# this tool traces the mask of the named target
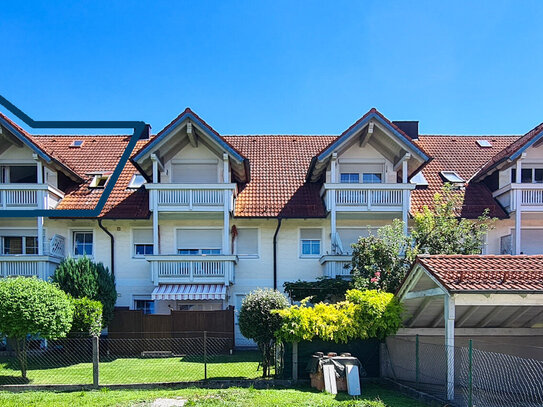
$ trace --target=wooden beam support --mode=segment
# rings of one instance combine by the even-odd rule
[[[464,325],[474,313],[478,311],[479,307],[480,306],[470,306],[458,320],[456,326],[460,328],[464,326]]]
[[[400,167],[401,167],[403,162],[408,160],[411,158],[411,154],[407,152],[404,151],[406,150],[401,150],[405,152],[403,155],[401,155],[399,159],[395,162],[393,167],[393,171],[398,171]]]
[[[193,129],[192,123],[191,122],[187,122],[187,135],[190,143],[192,147],[196,148],[198,145],[197,136]]]
[[[442,289],[438,287],[438,288],[429,289],[421,291],[415,291],[409,292],[402,298],[405,300],[418,298],[425,297],[431,297],[438,296],[446,294]]]
[[[443,313],[440,312],[438,316],[430,323],[430,325],[432,328],[436,328],[440,323],[442,320],[443,322]]]
[[[360,147],[365,147],[368,143],[370,139],[373,135],[374,131],[374,124],[373,122],[369,122],[366,133],[365,134],[363,137],[361,135],[360,143]]]
[[[487,327],[491,322],[494,317],[501,311],[500,307],[496,307],[490,311],[484,318],[479,321],[476,325],[482,328]]]
[[[527,306],[525,307],[520,307],[508,318],[502,323],[500,325],[502,326],[509,327],[516,321],[529,311],[532,308]]]
[[[540,321],[543,321],[543,311],[542,311],[538,313],[525,324],[525,327],[531,328],[532,326]]]
[[[428,306],[432,298],[433,297],[425,297],[421,304],[417,309],[410,320],[405,324],[409,327],[412,327],[416,322]]]

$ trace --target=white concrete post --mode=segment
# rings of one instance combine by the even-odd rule
[[[514,254],[518,256],[521,252],[521,228],[522,220],[521,222],[522,208],[522,190],[516,189],[511,192],[515,194],[514,198],[515,200],[515,250]],[[516,167],[516,171],[515,184],[521,184],[522,161],[526,154],[522,154],[522,156],[517,160]]]
[[[223,217],[223,249],[222,251],[225,256],[231,254],[230,237],[230,197],[231,191],[226,188],[223,192],[224,195],[223,200],[223,210],[224,208]],[[229,183],[229,167],[228,154],[223,153],[223,180],[224,184]]]
[[[298,342],[293,342],[292,345],[292,380],[297,382],[298,378]]]
[[[336,196],[337,190],[333,189],[328,192],[331,196],[328,196],[328,200],[330,207],[331,235],[331,243],[332,245],[331,250],[332,254],[337,253],[337,247],[335,243],[337,230],[336,223]],[[331,183],[338,183],[337,174],[337,154],[335,151],[332,155],[331,164]]]
[[[446,368],[447,398],[447,400],[453,400],[454,396],[455,382],[454,384],[455,370],[454,363],[455,359],[454,344],[455,309],[455,300],[449,295],[444,295],[444,311],[445,333],[445,346]]]
[[[157,184],[159,179],[159,175],[158,170],[159,172],[158,166],[158,162],[157,158],[153,153],[151,156],[152,163],[152,167],[153,175],[152,173],[153,183],[156,184]]]
[[[402,192],[402,219],[404,226],[403,225],[404,231],[404,235],[407,235],[408,231],[408,216],[410,196],[410,191],[405,189]],[[402,163],[402,182],[404,185],[407,184],[408,178],[408,160],[404,159]]]
[[[44,217],[37,217],[37,229],[38,237],[37,235],[38,247],[38,255],[42,256],[44,253],[44,242],[43,233]],[[33,158],[37,164],[37,184],[43,184],[43,164],[38,158],[37,154],[33,154]],[[48,191],[38,190],[37,189],[36,193],[38,209],[47,209],[45,205],[46,200],[45,197]]]

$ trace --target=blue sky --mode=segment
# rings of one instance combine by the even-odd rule
[[[3,2],[0,17],[2,60],[0,64],[0,93],[36,120],[146,120],[157,132],[188,105],[222,134],[338,134],[373,106],[392,120],[419,120],[422,134],[522,134],[543,121],[543,2],[539,1],[282,1],[87,1]]]

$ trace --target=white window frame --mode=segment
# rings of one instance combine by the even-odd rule
[[[0,228],[0,255],[11,256],[11,254],[4,254],[4,237],[33,237],[38,239],[38,245],[39,245],[38,232],[37,228],[29,227],[17,227],[16,235],[4,236],[4,233],[8,231],[11,232],[15,232],[14,228],[2,227],[4,228]],[[22,239],[22,254],[16,254],[16,256],[33,256],[37,254],[25,254],[26,248],[26,239]],[[43,238],[44,243],[47,239],[46,240],[47,233],[45,227],[43,230],[44,240]],[[33,234],[27,234],[26,231],[33,231]],[[39,254],[39,247],[38,248],[38,252]]]
[[[96,238],[95,234],[94,229],[86,228],[80,228],[78,229],[70,229],[70,251],[71,255],[75,258],[80,258],[85,256],[81,255],[76,255],[75,252],[75,233],[92,233],[93,238],[92,249],[92,255],[86,255],[86,257],[93,259],[96,255]]]
[[[133,295],[132,298],[131,310],[137,310],[136,305],[136,301],[149,301],[153,302],[153,311],[151,314],[147,314],[150,315],[155,314],[156,308],[156,301],[152,299],[153,298],[149,295]]]
[[[302,259],[311,259],[320,258],[323,254],[323,247],[324,243],[323,232],[323,228],[321,227],[312,227],[308,226],[306,227],[302,227],[298,228],[298,246],[299,258]],[[302,251],[302,242],[301,231],[304,229],[319,229],[321,232],[319,248],[319,254],[303,254]],[[317,240],[315,239],[303,239],[306,240]]]
[[[142,186],[147,183],[147,181],[143,175],[138,173],[134,173],[129,183],[127,188],[130,189],[138,189]],[[136,178],[137,176],[141,176],[143,179],[143,181],[140,185],[136,184]]]
[[[136,252],[136,244],[154,245],[155,244],[151,241],[150,243],[136,243],[134,239],[134,231],[137,230],[151,230],[152,233],[152,227],[132,227],[131,230],[130,243],[131,241],[132,258],[135,259],[141,260],[141,259],[145,260],[145,255],[137,255]],[[153,251],[153,255],[155,254]]]
[[[543,184],[543,182],[536,182],[535,179],[535,170],[543,170],[543,163],[531,162],[524,162],[522,163],[521,172],[521,180],[522,178],[522,171],[527,170],[531,170],[531,175],[532,181],[529,183],[522,183],[525,184]],[[516,183],[516,179],[513,178],[513,169],[516,173],[516,168],[512,167],[510,171],[510,175],[511,183]]]
[[[180,227],[174,228],[174,250],[176,255],[178,254],[180,249],[178,246],[178,230],[216,230],[220,231],[221,235],[221,246],[217,249],[221,250],[219,255],[223,255],[223,249],[224,241],[223,243],[224,235],[224,227],[208,226],[189,227],[185,226],[186,227]],[[198,255],[202,255],[200,251],[210,249],[213,250],[218,248],[204,247],[198,249]],[[197,249],[191,249],[185,248],[192,251]],[[214,254],[212,255],[218,255]]]
[[[108,174],[95,174],[90,184],[89,185],[90,188],[105,188],[110,177],[110,175]],[[100,185],[101,180],[105,180],[103,185]]]
[[[257,253],[255,254],[237,254],[237,248],[238,242],[237,235],[235,240],[234,241],[234,254],[238,256],[239,258],[248,259],[256,259],[260,258],[261,244],[261,228],[257,227],[245,226],[240,226],[242,227],[237,227],[238,230],[243,229],[257,229]]]

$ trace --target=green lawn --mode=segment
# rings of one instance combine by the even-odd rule
[[[150,358],[102,358],[100,365],[100,384],[123,384],[195,381],[204,379],[204,365],[202,356],[190,356],[188,357]],[[31,384],[92,384],[92,363],[73,360],[67,364],[64,358],[30,358],[28,376]],[[260,354],[255,351],[244,351],[233,354],[208,357],[207,370],[207,378],[253,379],[261,376],[262,370],[257,370]],[[22,383],[17,363],[12,358],[0,360],[0,384],[18,384]]]
[[[341,393],[336,396],[315,391],[309,388],[258,390],[252,388],[244,389],[240,388],[220,389],[198,389],[194,388],[184,389],[131,390],[113,391],[104,390],[96,391],[63,393],[51,392],[32,392],[16,393],[0,392],[0,405],[4,407],[35,406],[45,407],[80,406],[133,406],[144,407],[157,398],[181,398],[187,400],[187,406],[291,406],[349,406],[372,407],[420,407],[420,403],[391,390],[372,384],[364,384],[362,397],[354,399],[345,393]]]

